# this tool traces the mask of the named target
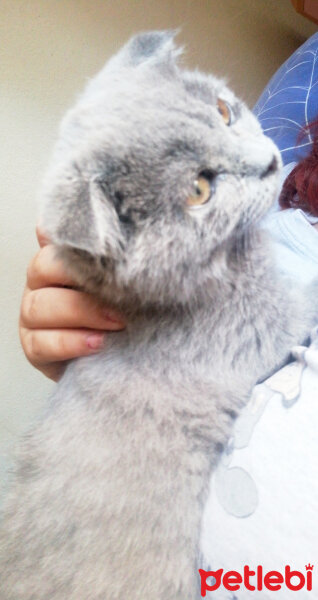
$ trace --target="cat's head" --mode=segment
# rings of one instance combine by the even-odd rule
[[[109,300],[125,298],[138,302],[185,302],[218,273],[227,248],[263,215],[272,204],[277,186],[280,157],[275,145],[263,134],[256,119],[242,102],[219,80],[212,76],[182,70],[176,62],[180,50],[175,47],[172,32],[149,32],[134,37],[104,68],[88,85],[82,96],[62,122],[60,137],[44,187],[43,223],[44,227],[79,283]]]

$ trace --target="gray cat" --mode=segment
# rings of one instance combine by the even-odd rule
[[[293,344],[304,339],[312,322],[304,301],[290,297],[276,275],[267,239],[256,224],[273,203],[281,158],[274,144],[262,134],[258,121],[221,81],[201,73],[180,70],[172,32],[153,32],[134,37],[89,84],[73,109],[66,115],[44,188],[44,224],[69,272],[83,288],[124,313],[129,323],[125,331],[108,335],[107,349],[99,354],[71,362],[51,398],[45,415],[20,445],[14,482],[5,504],[0,537],[0,600],[192,600],[199,596],[196,561],[201,517],[211,472],[229,436],[235,416],[248,399],[252,386],[284,362]]]

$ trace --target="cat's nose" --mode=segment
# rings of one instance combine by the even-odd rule
[[[279,163],[277,157],[274,155],[271,161],[264,170],[262,174],[261,173],[261,178],[264,178],[275,173],[278,169],[279,167]]]

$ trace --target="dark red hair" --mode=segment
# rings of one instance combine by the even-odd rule
[[[279,203],[282,208],[300,208],[318,217],[318,119],[305,128],[304,133],[309,134],[313,140],[313,144],[309,155],[300,161],[285,180],[279,199]]]

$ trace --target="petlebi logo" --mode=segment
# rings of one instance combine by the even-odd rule
[[[201,581],[201,596],[205,597],[207,592],[217,590],[222,586],[227,590],[232,591],[236,591],[243,587],[247,590],[252,591],[261,591],[265,589],[272,591],[280,590],[283,586],[292,591],[298,591],[303,589],[312,590],[312,578],[314,565],[308,563],[305,567],[305,572],[292,569],[290,565],[286,565],[283,573],[276,570],[265,572],[262,566],[258,565],[255,570],[251,569],[248,565],[244,566],[243,573],[234,570],[225,572],[221,568],[215,571],[207,571],[199,569]]]

